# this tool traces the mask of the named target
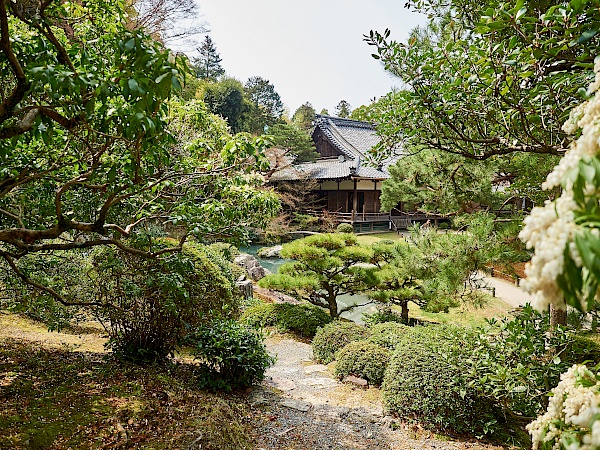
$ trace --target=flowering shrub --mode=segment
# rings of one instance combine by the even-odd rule
[[[600,375],[600,365],[591,370],[584,365],[575,365],[561,376],[561,381],[554,390],[546,413],[528,425],[527,429],[532,437],[533,449],[566,448],[570,450],[590,450],[600,448]]]
[[[587,91],[591,98],[573,110],[563,129],[578,137],[542,186],[546,190],[562,187],[562,194],[553,201],[547,201],[544,207],[534,209],[525,220],[525,226],[519,235],[529,248],[534,248],[535,252],[525,271],[527,276],[522,282],[522,286],[533,295],[533,306],[540,311],[551,305],[564,310],[567,303],[584,312],[595,308],[600,279],[600,205],[597,198],[600,187],[600,74],[600,57],[595,64],[596,78]]]

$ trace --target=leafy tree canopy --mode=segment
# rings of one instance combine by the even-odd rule
[[[599,40],[597,33],[600,28],[600,9],[597,0],[578,0],[564,3],[527,1],[470,3],[460,0],[445,2],[418,0],[410,3],[417,10],[429,14],[430,22],[426,28],[414,30],[408,44],[391,41],[387,30],[383,33],[373,32],[365,39],[376,48],[375,57],[381,60],[388,71],[401,79],[409,89],[390,94],[381,101],[380,129],[383,139],[381,150],[390,149],[401,141],[409,152],[422,147],[441,150],[479,160],[515,152],[528,152],[546,154],[562,154],[570,141],[561,128],[571,109],[585,97]]]
[[[316,111],[310,102],[306,102],[297,109],[294,113],[292,117],[292,122],[299,128],[307,132],[308,132],[312,129],[313,125],[312,125],[316,115]]]
[[[267,166],[262,152],[267,144],[263,139],[229,135],[222,121],[208,113],[200,103],[181,104],[170,100],[174,91],[180,90],[183,61],[171,55],[159,44],[140,31],[128,31],[123,3],[98,1],[84,4],[54,1],[28,5],[21,2],[0,2],[0,195],[0,287],[10,286],[2,277],[10,272],[59,301],[69,303],[43,276],[43,259],[52,252],[74,251],[107,244],[150,257],[178,250],[191,232],[200,238],[223,237],[243,239],[247,234],[247,224],[262,226],[277,210],[277,201],[271,192],[257,189],[262,181],[251,175],[253,168]],[[182,239],[172,249],[130,249],[123,239],[155,224],[165,227],[176,225]],[[32,254],[39,256],[37,270],[25,270],[20,261]]]
[[[206,82],[201,85],[197,91],[196,97],[202,100],[207,106],[209,111],[226,119],[233,132],[237,133],[248,130],[247,119],[249,112],[253,107],[252,104],[246,96],[243,84],[235,78],[225,78],[215,82]]]
[[[298,163],[302,162],[313,161],[317,158],[318,154],[316,151],[315,145],[310,136],[303,130],[292,124],[284,123],[279,123],[272,126],[269,130],[269,134],[272,138],[274,146],[278,149],[283,150],[285,154],[294,158],[294,162]]]
[[[255,133],[260,134],[264,131],[264,127],[272,125],[281,119],[284,112],[284,105],[274,87],[269,81],[259,76],[255,76],[248,79],[244,87],[244,91],[247,97],[253,106],[249,111],[248,118],[248,131]]]

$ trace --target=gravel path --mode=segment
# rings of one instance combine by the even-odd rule
[[[455,442],[439,440],[424,432],[417,432],[398,427],[391,418],[383,415],[379,389],[365,389],[340,383],[334,378],[329,367],[314,363],[310,345],[292,340],[270,338],[266,343],[270,353],[277,356],[277,363],[267,371],[267,377],[262,386],[254,389],[249,395],[249,400],[256,413],[253,418],[257,450],[309,450],[334,449],[338,450],[371,449],[397,450],[402,449],[490,449],[499,448],[474,442]]]

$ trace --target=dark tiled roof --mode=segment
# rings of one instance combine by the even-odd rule
[[[374,127],[371,123],[322,115],[317,115],[315,122],[315,130],[319,129],[325,134],[333,145],[344,154],[352,159],[364,157],[373,147],[379,143],[380,138],[376,133]]]
[[[343,179],[353,177],[380,179],[390,178],[387,169],[388,164],[378,168],[367,165],[367,154],[380,140],[372,124],[366,122],[321,115],[316,115],[315,130],[320,130],[335,147],[344,155],[337,158],[321,158],[314,162],[297,164],[276,172],[269,178],[274,181],[284,181],[297,180],[305,178],[318,179]]]

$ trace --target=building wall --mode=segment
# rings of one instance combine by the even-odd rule
[[[381,191],[382,181],[364,180],[357,180],[357,190],[366,191]],[[326,191],[338,191],[338,181],[326,181],[319,184],[319,190]],[[353,180],[343,180],[339,182],[339,190],[354,190],[354,184]]]

